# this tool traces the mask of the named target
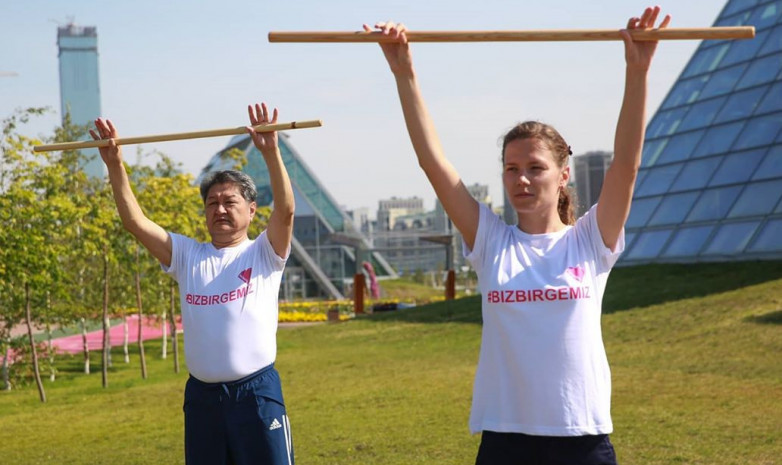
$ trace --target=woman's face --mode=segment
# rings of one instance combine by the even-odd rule
[[[555,160],[554,155],[542,141],[532,138],[513,140],[506,145],[504,154],[503,175],[503,184],[508,197],[516,212],[520,215],[532,213],[543,214],[548,214],[550,208],[556,214],[560,189],[565,187],[569,178],[569,167],[560,168]]]

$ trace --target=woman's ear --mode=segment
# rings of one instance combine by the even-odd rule
[[[567,185],[569,180],[570,174],[570,167],[568,166],[562,170],[561,174],[560,187],[564,189]]]

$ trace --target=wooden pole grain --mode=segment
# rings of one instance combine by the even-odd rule
[[[121,138],[114,139],[117,145],[126,145],[192,139],[244,134],[247,129],[243,126],[238,127],[189,132]],[[109,145],[109,139],[69,142],[35,146],[33,151],[40,152],[104,147]],[[253,126],[257,132],[267,132],[296,129],[313,128],[322,126],[322,120],[306,120]]]
[[[621,40],[620,30],[606,29],[579,29],[575,30],[465,31],[406,31],[408,42],[495,42],[518,41],[604,41]],[[670,28],[629,31],[634,40],[642,41],[669,40],[747,39],[755,37],[755,28],[751,26],[732,26],[730,27],[683,28]],[[314,42],[319,43],[347,43],[395,41],[395,39],[376,31],[318,32],[311,31],[273,32],[268,33],[269,42],[281,43],[285,42],[292,43]]]

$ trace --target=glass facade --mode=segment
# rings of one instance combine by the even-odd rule
[[[368,239],[358,232],[350,219],[317,179],[291,145],[286,134],[280,134],[279,145],[282,158],[291,180],[296,204],[294,227],[294,242],[281,287],[281,299],[320,297],[341,298],[348,293],[354,274],[361,271],[361,262],[366,261],[371,263],[377,276],[394,276],[395,272],[380,253],[372,251]],[[258,193],[257,199],[258,205],[270,205],[273,201],[268,169],[260,153],[250,141],[248,136],[233,137],[225,149],[215,155],[202,171],[198,181],[208,172],[231,168],[235,163],[234,159],[225,155],[233,149],[246,153],[247,163],[243,170],[254,179]],[[347,245],[336,238],[340,235],[352,238],[351,244]]]
[[[620,263],[631,264],[655,262],[772,259],[782,258],[782,0],[729,0],[716,20],[715,26],[753,25],[757,36],[751,40],[703,41],[651,120],[646,131],[646,142],[630,215],[626,226],[628,241]]]
[[[90,124],[97,118],[101,116],[100,90],[98,68],[97,33],[95,27],[81,27],[71,24],[58,28],[59,69],[61,102],[61,113],[63,120],[68,113],[72,123],[78,125]],[[82,150],[88,160],[83,167],[88,176],[95,177],[104,177],[105,169],[96,149]],[[85,134],[84,140],[90,139],[89,134]]]

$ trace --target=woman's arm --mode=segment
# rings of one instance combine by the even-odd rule
[[[478,226],[479,212],[478,202],[471,196],[454,167],[444,156],[439,138],[421,93],[413,66],[409,44],[406,39],[404,25],[387,22],[374,25],[381,32],[396,38],[398,42],[381,42],[380,45],[395,78],[398,93],[407,129],[420,166],[426,175],[444,209],[456,227],[461,233],[468,247],[473,248]],[[370,31],[371,27],[364,25],[365,30]]]
[[[627,30],[653,28],[660,12],[660,7],[646,9],[640,18],[635,17],[628,20],[627,29],[622,31],[625,51],[626,66],[624,95],[616,130],[614,146],[614,158],[606,174],[597,207],[597,220],[604,244],[614,251],[621,232],[629,214],[635,181],[640,164],[644,138],[647,89],[647,74],[657,45],[656,41],[633,41]],[[667,28],[671,18],[667,14],[658,28]]]

